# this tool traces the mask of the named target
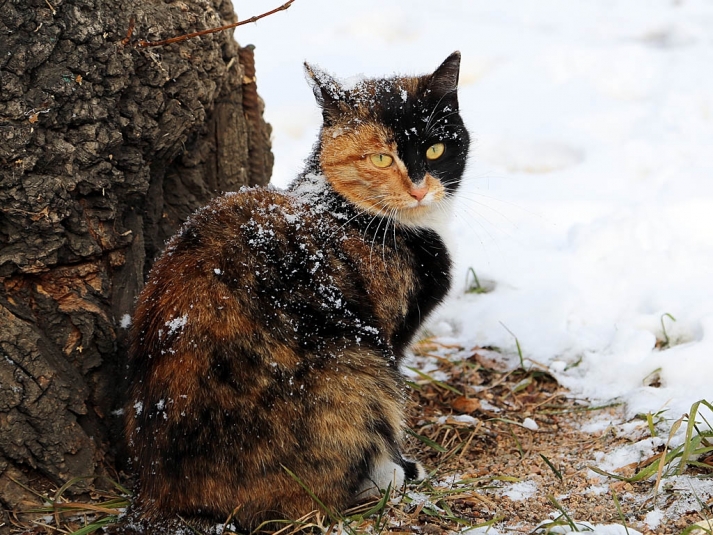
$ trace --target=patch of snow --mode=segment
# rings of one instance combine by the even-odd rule
[[[469,415],[461,414],[459,415],[455,415],[441,416],[437,419],[436,423],[440,425],[444,424],[448,422],[455,422],[474,425],[478,423],[478,419]]]
[[[619,524],[592,524],[588,522],[575,522],[578,532],[585,532],[592,535],[642,535],[641,532],[630,527]],[[556,526],[549,529],[549,533],[558,534],[572,533],[574,531],[568,526]]]
[[[655,508],[649,512],[645,516],[644,521],[649,528],[649,529],[654,530],[659,526],[664,517],[664,512],[657,508]]]
[[[539,426],[534,419],[528,417],[523,420],[522,425],[524,427],[527,429],[531,430],[535,430],[539,429]]]
[[[238,531],[238,528],[234,524],[228,523],[230,524],[217,524],[211,527],[209,531],[210,535],[221,535],[225,532],[229,532],[233,533]]]
[[[365,81],[366,79],[365,75],[361,74],[353,74],[345,78],[340,78],[339,82],[343,90],[348,91],[352,91]]]
[[[128,329],[131,325],[131,316],[128,314],[124,314],[121,319],[120,322],[120,328],[124,329]]]
[[[584,490],[585,494],[593,494],[598,496],[604,494],[608,493],[610,489],[608,484],[603,484],[599,485],[591,485]]]
[[[458,485],[463,478],[463,474],[455,473],[457,474],[452,474],[445,477],[436,482],[434,486],[446,487],[451,488]]]
[[[701,511],[713,496],[713,488],[709,480],[684,475],[680,475],[663,479],[661,489],[669,496],[674,496],[677,498],[665,507],[665,516],[670,519],[676,519],[681,517],[689,511]],[[666,502],[662,501],[659,506]]]
[[[596,467],[608,472],[612,472],[619,468],[646,460],[656,454],[658,447],[664,445],[666,441],[660,437],[646,439],[632,444],[627,444],[609,453],[599,452],[594,453]]]
[[[604,432],[608,429],[614,425],[611,417],[607,415],[601,416],[596,416],[580,426],[581,431],[592,434],[598,434]]]
[[[188,314],[183,315],[175,318],[165,323],[168,328],[168,334],[170,335],[174,333],[179,330],[183,329],[187,323],[188,319]]]
[[[423,505],[437,511],[442,511],[442,509],[437,506],[431,501],[429,496],[425,494],[415,491],[410,490],[405,493],[411,500],[413,505]]]
[[[536,483],[532,481],[521,481],[502,487],[501,493],[509,498],[513,501],[522,501],[530,498],[536,494],[538,490],[538,487]]]
[[[501,412],[502,409],[499,408],[493,405],[489,402],[486,400],[480,400],[480,408],[483,410],[491,412]]]

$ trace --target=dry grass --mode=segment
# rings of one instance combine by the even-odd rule
[[[633,446],[664,428],[658,415],[648,415],[638,424],[629,422],[624,433],[622,408],[615,405],[592,407],[572,397],[541,367],[514,356],[508,365],[496,351],[480,348],[467,350],[426,340],[415,346],[416,358],[410,372],[412,384],[408,454],[424,463],[431,475],[425,482],[390,492],[390,499],[366,503],[346,512],[316,511],[296,521],[286,522],[279,535],[309,531],[344,533],[424,533],[428,535],[494,526],[500,533],[547,533],[558,525],[574,531],[587,531],[587,524],[620,524],[648,535],[688,533],[694,523],[712,517],[713,496],[693,490],[694,504],[677,515],[670,512],[692,494],[677,477],[680,472],[705,483],[713,470],[713,456],[709,433],[682,419],[678,425],[687,430],[686,441],[677,449],[668,447],[664,437],[657,440],[653,453],[607,476],[595,473],[597,458],[620,448]],[[30,527],[33,533],[86,533],[104,523],[112,523],[118,509],[129,503],[124,489],[115,487],[113,492],[95,493],[78,510],[63,497],[64,491],[42,493],[41,501],[51,504],[32,514],[16,515],[15,533]],[[667,513],[653,532],[643,520],[655,508]],[[596,433],[583,432],[582,425],[592,420],[613,422]],[[37,519],[53,517],[48,526]]]
[[[430,486],[439,490],[452,480],[460,493],[444,500],[454,515],[476,524],[500,518],[496,525],[500,530],[518,533],[546,532],[554,524],[568,526],[573,530],[587,531],[583,522],[619,524],[652,534],[643,520],[655,507],[664,510],[680,498],[679,489],[671,487],[655,495],[655,481],[658,467],[665,465],[667,475],[678,473],[676,459],[684,461],[685,444],[692,444],[698,454],[707,454],[706,434],[697,429],[675,455],[664,456],[665,443],[654,455],[617,470],[618,479],[600,476],[591,470],[602,455],[636,443],[648,437],[656,426],[651,420],[630,424],[626,433],[616,424],[624,421],[622,406],[593,407],[573,398],[540,366],[517,359],[509,366],[502,366],[502,356],[485,349],[464,350],[423,343],[416,349],[427,366],[438,362],[438,371],[448,374],[447,389],[434,382],[419,381],[413,398],[412,419],[415,431],[442,448],[421,448],[420,456],[434,471]],[[654,531],[658,534],[680,533],[694,522],[711,515],[712,498],[708,496],[699,504],[702,514],[691,509],[674,518],[664,518]],[[712,469],[710,455],[702,462],[682,466],[682,472],[703,477],[710,476]],[[597,434],[583,432],[582,426],[594,419],[613,423]],[[420,516],[413,524],[429,522],[442,531],[457,530],[457,525]],[[657,468],[651,477],[634,477],[650,465]],[[463,413],[475,417],[475,422],[459,422]],[[522,424],[529,418],[537,426]],[[518,489],[533,490],[529,496]]]

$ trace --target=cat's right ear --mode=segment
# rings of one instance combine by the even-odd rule
[[[340,100],[343,94],[342,88],[338,81],[328,73],[304,62],[306,76],[318,103],[322,109],[325,124],[331,124],[340,114]]]
[[[455,51],[442,63],[430,77],[428,84],[428,90],[433,92],[436,96],[443,97],[451,97],[457,105],[457,90],[461,58],[460,51]]]

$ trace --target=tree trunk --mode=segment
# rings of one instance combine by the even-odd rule
[[[116,410],[120,407],[129,315],[148,268],[168,239],[191,212],[220,192],[268,182],[272,165],[269,135],[255,87],[251,48],[240,50],[228,31],[161,47],[145,48],[122,44],[134,15],[136,24],[132,39],[158,40],[235,21],[230,0],[0,0],[0,500],[3,509],[15,509],[28,495],[21,485],[61,484],[74,477],[96,475],[115,462],[121,419]]]

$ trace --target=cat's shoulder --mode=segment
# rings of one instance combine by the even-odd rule
[[[288,223],[297,217],[301,209],[293,196],[284,191],[269,187],[248,187],[232,192],[228,192],[215,198],[190,216],[176,235],[167,244],[168,252],[180,246],[218,244],[235,237],[247,225],[254,226],[260,224]]]

